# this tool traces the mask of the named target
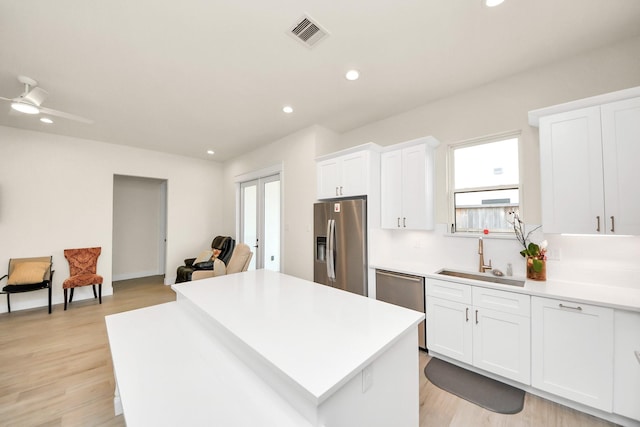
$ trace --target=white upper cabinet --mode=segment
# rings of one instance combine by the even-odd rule
[[[382,228],[402,228],[401,220],[403,214],[402,203],[403,198],[402,189],[402,150],[394,150],[381,154],[381,224]]]
[[[640,159],[640,98],[633,99],[606,104],[601,107],[603,146],[605,218],[607,226],[605,232],[611,234],[625,234],[640,235],[640,192],[637,188],[640,177],[640,169],[638,163]]]
[[[378,176],[375,169],[379,168],[379,155],[375,150],[369,149],[375,144],[368,144],[361,147],[357,147],[317,159],[317,199],[328,199],[368,195],[372,190],[374,177]]]
[[[640,235],[640,193],[634,188],[640,177],[640,170],[637,166],[637,161],[640,157],[640,97],[605,103],[558,112],[561,107],[552,107],[530,113],[530,123],[532,115],[539,118],[540,135],[541,193],[543,227],[546,233],[605,234],[629,234]],[[587,104],[596,104],[599,98],[591,98]],[[579,104],[571,103],[568,108]]]
[[[544,231],[548,233],[594,233],[603,232],[604,208],[602,173],[603,168],[602,161],[601,134],[599,106],[583,109],[541,118],[540,125],[541,201]]]
[[[341,184],[341,170],[342,164],[340,159],[336,158],[332,159],[326,160],[317,163],[317,195],[318,199],[337,197],[339,197],[339,188]]]
[[[386,151],[381,154],[381,222],[382,228],[393,229],[402,229],[425,230],[434,229],[434,148],[440,143],[432,137],[428,137],[388,147]]]

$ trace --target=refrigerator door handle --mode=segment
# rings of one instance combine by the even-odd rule
[[[331,218],[327,222],[326,237],[327,235],[326,262],[326,267],[327,277],[330,281],[331,275],[331,265],[333,257],[332,255],[332,251],[331,228]]]
[[[330,281],[335,281],[335,253],[334,255],[335,247],[335,220],[329,219],[327,223],[327,259],[326,263],[327,267],[327,276]]]

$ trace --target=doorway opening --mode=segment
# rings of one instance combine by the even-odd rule
[[[119,281],[144,277],[165,275],[166,253],[167,213],[167,180],[121,175],[114,175],[113,190],[113,235],[112,276],[114,281]]]
[[[281,233],[282,229],[281,206],[281,173],[279,167],[278,170],[264,170],[251,175],[247,175],[237,178],[238,188],[238,209],[239,240],[249,246],[254,253],[248,270],[261,269],[267,269],[275,271],[281,271]]]

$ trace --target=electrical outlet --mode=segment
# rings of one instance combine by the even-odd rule
[[[362,392],[365,393],[372,386],[373,382],[373,376],[372,367],[373,366],[369,365],[362,370]]]

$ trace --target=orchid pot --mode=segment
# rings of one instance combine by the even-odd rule
[[[546,260],[543,258],[541,259],[535,256],[526,256],[526,275],[527,279],[535,280],[540,281],[546,281]]]

